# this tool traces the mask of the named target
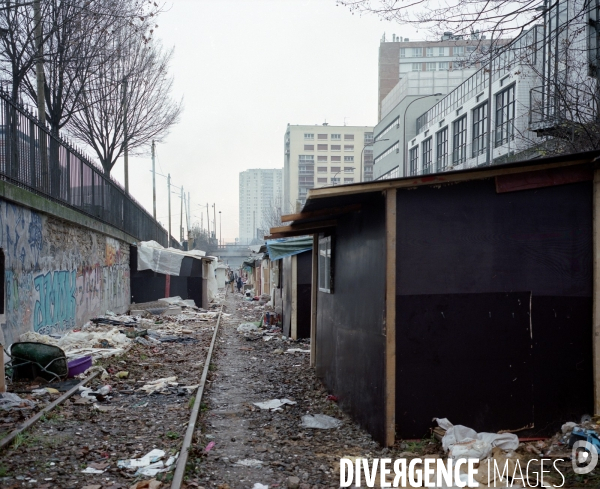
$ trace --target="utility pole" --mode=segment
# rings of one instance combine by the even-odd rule
[[[183,184],[181,187],[181,195],[180,216],[180,242],[183,243],[184,238],[183,217],[184,199],[184,195]]]
[[[222,246],[222,220],[221,211],[219,211],[219,225],[220,230],[219,239],[219,245]]]
[[[187,195],[187,211],[188,219],[187,223],[188,233],[188,238],[189,240],[190,230],[190,224],[192,216],[191,217],[191,212],[190,208],[191,204],[190,196],[190,192],[188,192]]]
[[[214,218],[213,222],[214,226],[213,225],[215,238],[216,240],[216,205],[214,202],[213,204]]]
[[[153,216],[156,221],[156,190],[155,175],[156,177],[155,170],[155,143],[153,139],[151,148],[152,150],[152,173],[153,195]]]
[[[167,179],[168,178],[167,183],[168,181],[168,214],[169,212],[168,221],[168,234],[169,246],[167,247],[170,247],[171,234],[171,192],[170,188],[171,184],[170,174],[169,172]]]
[[[43,41],[42,24],[40,0],[34,0],[33,2],[35,29],[36,51],[37,51],[36,68],[37,96],[38,114],[38,118],[43,127],[45,124],[45,104],[44,81]]]
[[[127,77],[124,77],[123,82],[123,117],[124,151],[124,181],[125,189],[126,193],[129,193],[128,166],[128,142],[127,125],[128,99],[127,95],[128,89],[128,82]]]
[[[206,206],[207,212],[207,227],[208,241],[210,245],[210,226],[209,209],[209,205],[207,202]]]

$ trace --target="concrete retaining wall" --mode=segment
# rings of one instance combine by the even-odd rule
[[[110,310],[117,313],[126,311],[130,303],[129,243],[76,224],[0,199],[0,246],[5,256],[5,285],[4,314],[0,316],[0,343],[7,345],[18,340],[20,334],[27,331],[46,333],[65,331],[82,325],[90,318]]]

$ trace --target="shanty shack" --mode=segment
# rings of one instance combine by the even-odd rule
[[[311,236],[271,240],[266,242],[270,263],[281,262],[283,266],[279,267],[282,287],[282,302],[283,334],[295,340],[310,337],[312,282],[312,256],[313,240]]]
[[[600,411],[600,261],[598,237],[600,233],[600,151],[443,173],[313,189],[300,213],[283,217],[290,224],[271,229],[271,238],[313,234],[311,318],[311,359],[324,383],[339,399],[339,403],[379,441],[389,446],[398,438],[419,438],[429,433],[432,417],[445,417],[480,431],[516,430],[525,437],[552,434],[563,422]]]

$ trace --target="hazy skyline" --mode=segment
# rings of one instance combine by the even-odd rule
[[[352,15],[347,8],[336,6],[335,0],[174,0],[158,20],[157,36],[166,47],[176,47],[170,71],[174,77],[174,97],[183,98],[184,110],[180,123],[173,128],[164,143],[157,145],[157,173],[172,176],[172,191],[179,192],[180,186],[191,193],[192,220],[199,222],[202,211],[206,228],[206,203],[216,203],[218,232],[219,222],[218,210],[222,211],[222,237],[227,243],[238,236],[238,173],[251,168],[283,168],[283,139],[287,124],[317,124],[369,126],[377,123],[378,46],[385,31],[388,41],[393,33],[406,37],[419,36],[372,16]],[[152,214],[152,189],[151,160],[148,147],[148,157],[130,158],[130,192]],[[157,219],[168,226],[167,179],[157,175]],[[172,235],[179,239],[180,198],[172,194]],[[115,167],[112,174],[120,181],[124,181],[122,160]]]

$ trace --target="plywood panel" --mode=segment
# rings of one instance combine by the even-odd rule
[[[452,423],[466,425],[478,431],[494,432],[500,430],[517,429],[534,422],[534,414],[530,319],[530,292],[512,293],[420,295],[412,296],[397,296],[397,377],[396,392],[398,435],[402,438],[420,438],[428,435],[434,417],[447,417]]]

